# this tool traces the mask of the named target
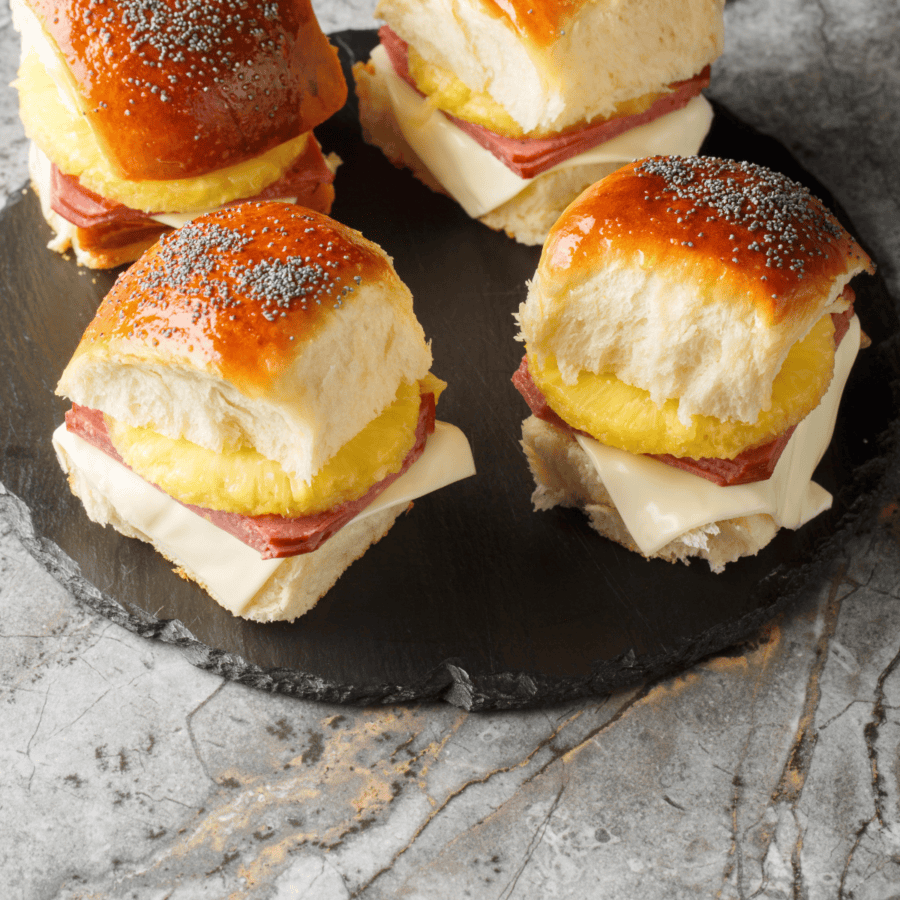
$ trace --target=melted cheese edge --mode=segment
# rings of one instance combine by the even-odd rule
[[[432,106],[396,74],[383,47],[379,45],[372,52],[371,61],[386,86],[399,127],[406,141],[443,187],[471,217],[481,216],[508,202],[535,181],[520,177]],[[685,107],[625,133],[555,166],[542,175],[585,164],[606,163],[625,164],[635,159],[655,155],[692,155],[697,153],[709,129],[712,119],[712,107],[702,95],[691,99]]]
[[[169,559],[174,561],[205,587],[220,604],[236,615],[242,613],[286,559],[262,560],[258,552],[189,510],[92,445],[60,425],[51,439],[64,472],[79,470],[93,489],[109,502],[119,516]],[[421,455],[407,471],[352,520],[356,522],[387,508],[401,505],[476,473],[469,442],[459,428],[439,420]]]
[[[649,458],[602,445],[592,438],[576,434],[578,441],[589,457],[640,551],[649,557],[672,541],[693,530],[723,520],[759,513],[771,515],[779,527],[796,529],[831,507],[832,496],[810,479],[831,440],[842,393],[860,346],[861,328],[856,316],[836,351],[834,373],[828,390],[819,405],[797,426],[769,480],[745,485],[719,486],[700,477]]]

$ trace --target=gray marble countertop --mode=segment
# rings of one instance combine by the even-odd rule
[[[587,701],[535,712],[470,714],[450,706],[418,705],[369,709],[328,706],[257,692],[197,669],[172,646],[137,638],[81,606],[27,555],[8,526],[0,522],[0,894],[12,900],[115,900],[425,898],[642,898],[773,898],[897,900],[900,888],[900,517],[886,506],[805,597],[751,641],[676,677]],[[780,138],[845,207],[896,299],[900,292],[900,18],[895,0],[730,0],[726,9],[727,51],[714,67],[711,94],[757,128]],[[13,90],[0,93],[0,178],[5,197],[26,181],[25,148]],[[370,1],[318,2],[324,30],[371,26]],[[14,77],[18,45],[7,14],[0,14],[0,62],[4,85]]]

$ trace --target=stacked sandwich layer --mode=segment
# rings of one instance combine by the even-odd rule
[[[104,268],[134,260],[164,232],[201,213],[246,198],[287,199],[327,213],[335,195],[331,184],[338,159],[324,159],[311,130],[342,106],[347,92],[336,54],[321,31],[307,0],[278,0],[252,8],[232,0],[165,0],[151,5],[133,0],[106,5],[84,0],[12,0],[14,21],[23,38],[22,59],[17,84],[25,131],[32,140],[31,173],[45,216],[58,235],[51,246],[60,251],[72,246],[81,264]]]
[[[830,439],[840,394],[861,341],[849,278],[872,267],[870,260],[818,201],[789,180],[752,164],[695,157],[650,159],[626,167],[584,193],[554,227],[519,318],[528,353],[514,380],[538,418],[525,424],[525,447],[539,486],[534,500],[542,507],[563,503],[585,507],[598,530],[647,555],[675,559],[703,555],[717,570],[736,557],[756,552],[783,526],[795,528],[828,506],[831,498],[809,480]]]
[[[466,439],[452,426],[435,422],[434,409],[444,383],[430,375],[431,354],[412,309],[412,299],[382,250],[357,233],[323,216],[280,204],[253,202],[204,216],[165,237],[117,281],[88,328],[57,388],[75,404],[54,438],[60,460],[91,518],[151,542],[231,612],[257,620],[292,619],[306,612],[350,564],[387,531],[412,498],[473,473]]]
[[[364,138],[382,149],[395,164],[408,166],[425,183],[454,197],[469,214],[525,243],[541,243],[566,205],[586,187],[634,158],[655,154],[689,154],[698,151],[711,122],[711,109],[699,93],[709,82],[709,65],[723,49],[721,0],[692,0],[682,4],[637,2],[495,3],[491,0],[444,3],[382,0],[375,14],[389,22],[369,63],[354,66]]]

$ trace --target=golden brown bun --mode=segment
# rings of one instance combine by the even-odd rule
[[[828,210],[802,186],[779,174],[750,163],[704,157],[679,159],[659,157],[626,165],[582,194],[556,223],[549,238],[540,265],[541,276],[548,289],[563,290],[568,283],[593,275],[599,260],[612,256],[646,268],[661,268],[672,277],[683,278],[687,270],[696,279],[697,290],[741,310],[748,306],[771,327],[806,316],[808,308],[820,304],[824,286],[849,271],[872,266],[868,257]]]
[[[490,14],[505,20],[520,37],[540,45],[546,45],[553,42],[567,23],[576,16],[583,6],[588,5],[589,0],[523,0],[505,0],[501,3],[496,0],[483,0],[483,4]]]
[[[196,176],[249,159],[313,128],[340,108],[346,99],[346,86],[337,57],[320,28],[308,0],[276,0],[239,7],[224,0],[158,0],[152,11],[136,0],[98,5],[92,0],[30,0],[31,6],[61,52],[82,97],[83,110],[105,152],[122,177],[132,179],[177,179]]]
[[[172,438],[184,437],[213,451],[249,444],[303,482],[393,400],[399,384],[425,377],[431,364],[431,354],[412,308],[412,298],[383,251],[360,234],[324,216],[289,204],[260,202],[230,207],[201,217],[165,237],[117,280],[90,323],[56,390],[79,404],[95,408],[133,425],[147,425]]]
[[[565,382],[574,383],[579,371],[614,373],[623,381],[649,391],[655,403],[678,397],[682,419],[696,413],[751,422],[770,404],[772,384],[788,352],[826,312],[840,310],[843,288],[855,273],[874,269],[871,260],[824,206],[805,189],[781,175],[752,164],[702,157],[658,157],[629,164],[588,189],[568,207],[549,235],[527,301],[520,307],[520,325],[530,353],[539,358],[555,355]]]

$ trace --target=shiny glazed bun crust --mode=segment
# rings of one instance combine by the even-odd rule
[[[396,281],[395,289],[403,291],[384,252],[352,230],[333,220],[286,204],[261,202],[226,208],[193,221],[160,241],[118,279],[86,331],[73,359],[82,354],[106,353],[168,363],[178,360],[191,367],[213,370],[248,395],[264,393],[340,307],[357,302],[352,295],[362,282]]]
[[[872,261],[808,189],[755,164],[701,157],[659,157],[631,163],[589,188],[568,207],[549,235],[527,301],[520,309],[520,325],[530,354],[555,356],[565,380],[571,384],[581,370],[616,374],[621,380],[649,391],[656,402],[679,397],[681,417],[698,413],[753,423],[770,402],[772,384],[791,346],[806,335],[824,313],[843,309],[839,295],[856,272],[873,270]]]
[[[544,283],[562,289],[568,281],[590,277],[598,263],[614,256],[647,269],[661,267],[674,278],[695,277],[698,291],[717,303],[730,303],[741,309],[749,304],[768,326],[805,316],[810,306],[817,306],[835,278],[871,265],[869,258],[820,201],[799,184],[758,165],[708,157],[656,158],[628,164],[584,192],[556,223],[546,243],[540,269]]]
[[[564,31],[565,25],[580,9],[588,4],[588,0],[513,0],[483,0],[484,5],[490,12],[498,17],[506,20],[517,34],[537,45],[549,45]]]
[[[336,54],[321,31],[308,0],[274,0],[262,3],[235,0],[66,0],[28,0],[47,32],[55,40],[82,97],[83,110],[105,152],[124,178],[160,180],[193,177],[252,158],[314,127],[343,106],[347,89]]]
[[[285,203],[259,202],[230,207],[201,217],[166,236],[119,278],[99,308],[63,374],[57,391],[81,405],[98,409],[132,425],[146,425],[172,438],[183,437],[214,451],[248,444],[304,481],[392,401],[400,384],[426,376],[432,357],[412,307],[412,297],[381,248],[328,217]]]

